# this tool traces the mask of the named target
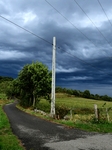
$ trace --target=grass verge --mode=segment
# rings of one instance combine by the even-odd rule
[[[5,104],[9,101],[4,100],[0,100],[0,150],[24,150],[24,149],[21,144],[20,142],[17,138],[12,132],[10,126],[9,121],[7,117],[2,108],[4,104]]]
[[[31,109],[30,108],[26,109],[23,108],[19,105],[17,105],[17,109],[18,108],[23,111],[32,115],[34,115],[40,118],[50,121],[57,123],[62,124],[66,126],[72,128],[70,127],[75,128],[76,128],[87,131],[104,133],[112,133],[112,123],[104,122],[106,123],[96,123],[91,121],[93,120],[86,120],[88,121],[81,119],[83,118],[78,117],[80,118],[75,121],[73,120],[62,120],[64,119],[59,120],[53,119],[48,116],[50,115],[43,116],[42,114],[38,113],[36,113]]]

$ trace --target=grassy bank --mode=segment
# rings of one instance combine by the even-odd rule
[[[7,117],[2,108],[4,104],[8,103],[10,101],[0,99],[0,150],[23,150],[25,149],[21,146],[20,142],[14,134],[13,136],[13,134],[10,127],[9,121]]]
[[[56,93],[56,104],[60,104],[58,105],[64,104],[68,107],[73,108],[93,108],[95,103],[96,104],[97,104],[100,109],[105,102],[106,102],[106,107],[112,107],[112,102],[108,102],[107,100],[107,102],[102,100],[95,100],[84,98],[76,97],[72,96],[62,93]]]
[[[71,127],[77,128],[88,131],[92,131],[106,133],[112,133],[112,109],[110,112],[109,110],[110,122],[107,122],[106,113],[106,108],[112,107],[112,102],[106,102],[106,105],[102,108],[102,107],[105,102],[106,101],[101,101],[82,98],[72,97],[71,95],[71,97],[65,94],[61,93],[56,95],[56,105],[59,106],[61,105],[62,106],[75,110],[75,114],[73,110],[72,119],[66,120],[63,119],[57,120],[54,119],[54,120],[49,117],[47,116],[49,115],[44,116],[39,113],[35,113],[32,109],[33,108],[24,109],[19,106],[19,108],[26,112],[40,117],[48,120],[63,124],[68,126]],[[48,113],[50,112],[50,103],[47,101],[43,99],[37,104],[37,108],[44,111]],[[100,117],[101,121],[99,122],[95,122],[94,119],[95,115],[94,114],[94,104],[97,104],[98,108],[99,108],[103,110],[100,114],[101,118]],[[89,110],[92,110],[92,113],[90,113],[91,111]],[[68,115],[70,118],[70,113]]]
[[[112,133],[112,123],[106,123],[108,122],[102,123],[96,123],[89,120],[83,119],[82,120],[83,116],[79,117],[78,118],[75,122],[75,119],[70,120],[66,120],[62,119],[61,120],[53,119],[49,117],[49,114],[44,116],[45,115],[43,115],[40,113],[36,113],[31,109],[29,108],[25,109],[18,105],[17,107],[23,111],[32,115],[34,115],[40,118],[51,121],[52,122],[53,122],[65,125],[69,127],[76,128],[87,131],[95,132],[104,133]]]

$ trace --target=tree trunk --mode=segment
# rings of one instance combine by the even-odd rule
[[[35,105],[35,96],[33,94],[33,108]]]
[[[32,98],[31,96],[29,99],[29,106],[32,106],[33,103]]]

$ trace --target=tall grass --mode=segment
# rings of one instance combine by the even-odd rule
[[[63,104],[64,104],[71,108],[77,107],[78,108],[93,108],[95,103],[96,104],[97,104],[100,109],[102,106],[105,102],[106,101],[88,99],[84,98],[74,97],[70,96],[72,97],[67,97],[66,95],[62,97],[60,96],[61,97],[57,96],[56,99],[56,104],[60,104],[58,105]],[[106,102],[106,107],[112,107],[112,102]]]
[[[106,101],[101,101],[89,99],[81,98],[74,97],[66,94],[61,93],[57,93],[59,94],[56,94],[56,106],[65,106],[62,108],[67,108],[72,109],[72,119],[70,118],[71,116],[70,111],[68,114],[69,120],[63,120],[65,119],[58,120],[50,118],[49,115],[45,116],[39,113],[33,112],[35,111],[31,108],[24,109],[20,106],[18,105],[17,107],[22,110],[26,112],[40,117],[45,119],[60,123],[68,126],[71,127],[79,128],[80,129],[90,131],[110,133],[111,132],[112,134],[112,122],[103,121],[99,122],[95,122],[94,119],[94,104],[98,104],[98,108],[105,110],[102,112],[101,113],[103,114],[103,118],[105,119],[106,113],[106,108],[112,107],[112,102],[106,102],[106,103],[105,107],[102,107],[105,102]],[[51,108],[49,101],[45,100],[46,99],[41,99],[39,103],[37,103],[37,109],[43,110],[44,111],[48,113],[50,113],[50,106]],[[109,113],[111,119],[110,120],[112,119],[112,109]]]
[[[63,105],[67,107],[72,110],[72,119],[70,120],[59,120],[60,123],[65,124],[69,126],[74,127],[85,130],[89,131],[106,132],[112,132],[112,109],[110,112],[109,110],[110,122],[107,122],[106,113],[106,108],[112,107],[112,102],[106,102],[106,103],[105,107],[102,107],[105,102],[105,101],[101,100],[103,101],[82,98],[70,96],[66,94],[60,93],[61,94],[56,94],[56,105],[59,106],[63,106]],[[43,108],[42,109],[43,111],[50,112],[50,103],[47,101],[43,99],[38,103],[40,104],[37,104],[39,109]],[[94,122],[94,116],[95,118],[94,111],[94,104],[98,104],[97,105],[100,110],[102,110],[100,116],[102,120],[100,121],[102,122]],[[70,113],[68,115],[70,118]]]
[[[9,101],[5,100],[0,100],[0,150],[24,150],[24,149],[20,144],[20,142],[14,134],[13,136],[13,134],[10,127],[9,121],[7,117],[2,108],[4,104],[5,104]],[[0,96],[3,97],[3,94]]]

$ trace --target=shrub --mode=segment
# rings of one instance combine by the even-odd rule
[[[74,114],[93,114],[94,113],[94,109],[88,108],[74,108],[73,111]]]
[[[57,106],[56,104],[56,118],[61,119],[63,119],[65,115],[67,115],[69,113],[70,109],[67,107],[63,105]]]
[[[47,103],[41,103],[41,100],[40,102],[36,104],[36,108],[39,110],[41,110],[47,113],[50,113],[50,103],[49,102]]]

